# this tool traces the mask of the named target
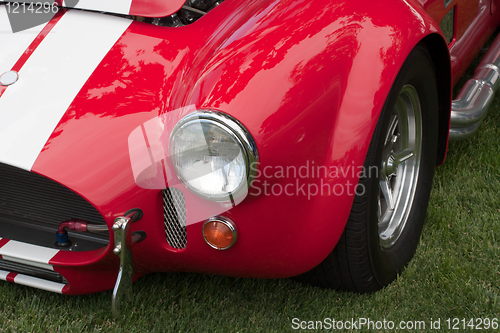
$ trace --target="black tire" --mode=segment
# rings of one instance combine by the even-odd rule
[[[362,293],[376,291],[391,283],[413,256],[420,238],[432,186],[437,150],[438,99],[436,81],[432,60],[425,46],[419,44],[412,51],[403,65],[395,81],[387,98],[375,129],[364,164],[365,174],[359,181],[358,192],[354,200],[349,218],[344,231],[334,250],[323,262],[310,271],[300,276],[299,280],[323,287],[348,290]],[[412,151],[411,144],[406,145],[403,141],[413,142],[402,138],[415,134],[414,155],[409,157]],[[380,167],[375,175],[368,172],[372,166]],[[412,111],[415,131],[410,130]],[[418,136],[418,112],[420,116],[420,140]],[[398,165],[390,161],[393,156],[397,156]],[[404,120],[402,108],[406,109],[406,126]],[[390,210],[391,202],[394,202],[394,209]],[[403,152],[409,154],[403,158]],[[406,183],[411,178],[415,181]],[[389,137],[392,143],[386,142]]]

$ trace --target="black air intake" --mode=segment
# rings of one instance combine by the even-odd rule
[[[38,226],[46,229],[49,227],[54,230],[54,234],[61,222],[75,218],[85,220],[93,224],[105,225],[105,221],[98,211],[88,202],[77,194],[60,184],[45,177],[15,167],[0,163],[0,220],[4,219],[10,222],[16,222],[20,224]],[[103,234],[100,238],[108,238],[108,234]]]
[[[0,259],[0,270],[3,270],[9,272],[21,274],[35,277],[50,281],[64,284],[68,283],[66,279],[58,273],[50,270],[32,266],[24,264],[6,260]]]

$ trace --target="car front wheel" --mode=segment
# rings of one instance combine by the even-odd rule
[[[359,292],[369,292],[379,290],[393,281],[414,255],[422,230],[431,189],[436,159],[438,101],[436,81],[432,60],[425,46],[419,44],[412,51],[401,68],[384,105],[372,137],[364,165],[365,170],[359,183],[364,190],[355,196],[350,215],[343,233],[334,250],[322,263],[298,279],[315,285]]]

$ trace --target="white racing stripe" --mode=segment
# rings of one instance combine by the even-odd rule
[[[6,271],[0,270],[0,280],[6,281],[6,279],[7,275],[11,272]]]
[[[49,137],[70,105],[92,73],[130,24],[130,20],[94,13],[71,11],[65,14],[30,57],[19,72],[19,81],[8,87],[0,98],[0,161],[26,170],[30,170]],[[2,44],[2,51],[9,46]]]
[[[80,0],[74,8],[79,8],[100,11],[110,12],[128,15],[130,11],[132,0]],[[62,6],[68,6],[65,0]]]
[[[0,57],[0,75],[7,71],[11,70],[14,65],[41,31],[47,24],[43,24],[20,32],[13,34],[12,30],[5,6],[0,6],[0,44],[1,48]]]

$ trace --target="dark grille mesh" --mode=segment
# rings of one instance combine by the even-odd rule
[[[57,228],[61,222],[74,218],[82,219],[94,224],[105,225],[105,221],[97,210],[87,201],[69,189],[43,176],[14,167],[0,163],[0,217],[15,221]]]
[[[41,268],[31,266],[15,262],[0,259],[0,270],[31,276],[51,281],[64,284],[68,283],[66,279],[57,272]]]
[[[172,247],[178,249],[182,249],[186,247],[187,243],[186,218],[185,201],[184,194],[179,190],[174,188],[170,188],[163,191],[163,200],[164,220],[167,243]]]

